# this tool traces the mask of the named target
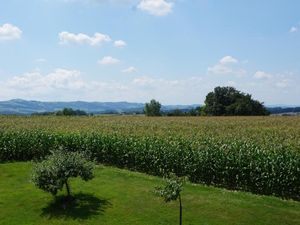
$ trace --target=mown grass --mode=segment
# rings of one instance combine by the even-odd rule
[[[38,189],[29,181],[32,166],[30,162],[25,163],[14,163],[0,164],[0,224],[6,225],[39,224],[78,224],[129,225],[164,225],[178,224],[178,205],[174,203],[166,204],[153,193],[154,187],[163,183],[162,179],[142,174],[114,168],[97,166],[96,177],[92,181],[85,183],[78,179],[71,180],[72,190],[78,200],[74,206],[64,206],[59,200],[54,202],[52,196]],[[261,196],[192,184],[187,184],[183,193],[183,222],[187,225],[214,225],[218,224],[255,225],[281,225],[288,224],[293,225],[300,224],[300,202],[288,201],[273,197]]]

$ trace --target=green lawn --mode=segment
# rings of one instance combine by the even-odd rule
[[[97,167],[95,179],[86,183],[76,179],[71,181],[72,192],[77,195],[77,203],[72,207],[66,207],[58,201],[54,203],[52,196],[36,188],[30,181],[31,163],[12,163],[8,164],[0,164],[0,224],[14,225],[29,224],[73,224],[126,225],[164,225],[178,224],[178,203],[166,204],[153,193],[154,187],[162,183],[162,179],[142,174],[108,167]],[[259,196],[241,192],[235,192],[199,185],[187,184],[183,193],[183,225],[207,225],[220,224],[241,225],[245,224],[254,225],[282,225],[286,224],[295,225],[300,224],[300,202],[286,201],[273,197]]]

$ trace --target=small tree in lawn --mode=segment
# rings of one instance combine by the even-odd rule
[[[183,189],[183,185],[185,181],[185,178],[182,178],[178,177],[174,174],[170,174],[169,176],[170,177],[166,179],[166,185],[163,187],[158,187],[156,188],[156,192],[159,196],[163,197],[165,202],[169,202],[179,200],[179,224],[182,225],[182,208],[181,193]]]
[[[76,152],[68,152],[64,150],[60,150],[54,152],[43,161],[35,164],[33,169],[32,180],[37,187],[45,191],[50,193],[55,196],[60,189],[61,191],[65,185],[67,192],[67,201],[72,199],[70,187],[69,182],[69,178],[74,177],[80,177],[86,181],[91,180],[94,176],[93,171],[94,167],[94,163],[88,160],[82,153]]]

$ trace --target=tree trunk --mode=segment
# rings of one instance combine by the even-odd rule
[[[70,188],[68,182],[68,181],[65,182],[65,183],[67,191],[67,196],[70,200],[71,196]]]
[[[180,223],[178,224],[182,225],[182,207],[181,196],[179,193],[179,197],[180,209]]]

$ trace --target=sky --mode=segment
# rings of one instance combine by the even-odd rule
[[[232,86],[243,92],[250,93],[256,99],[268,105],[282,104],[287,105],[300,105],[300,1],[296,0],[228,0],[224,1],[216,0],[26,0],[0,1],[0,100],[19,99],[49,101],[98,101],[113,102],[117,101],[146,102],[154,98],[164,104],[203,104],[207,94],[217,86]]]

